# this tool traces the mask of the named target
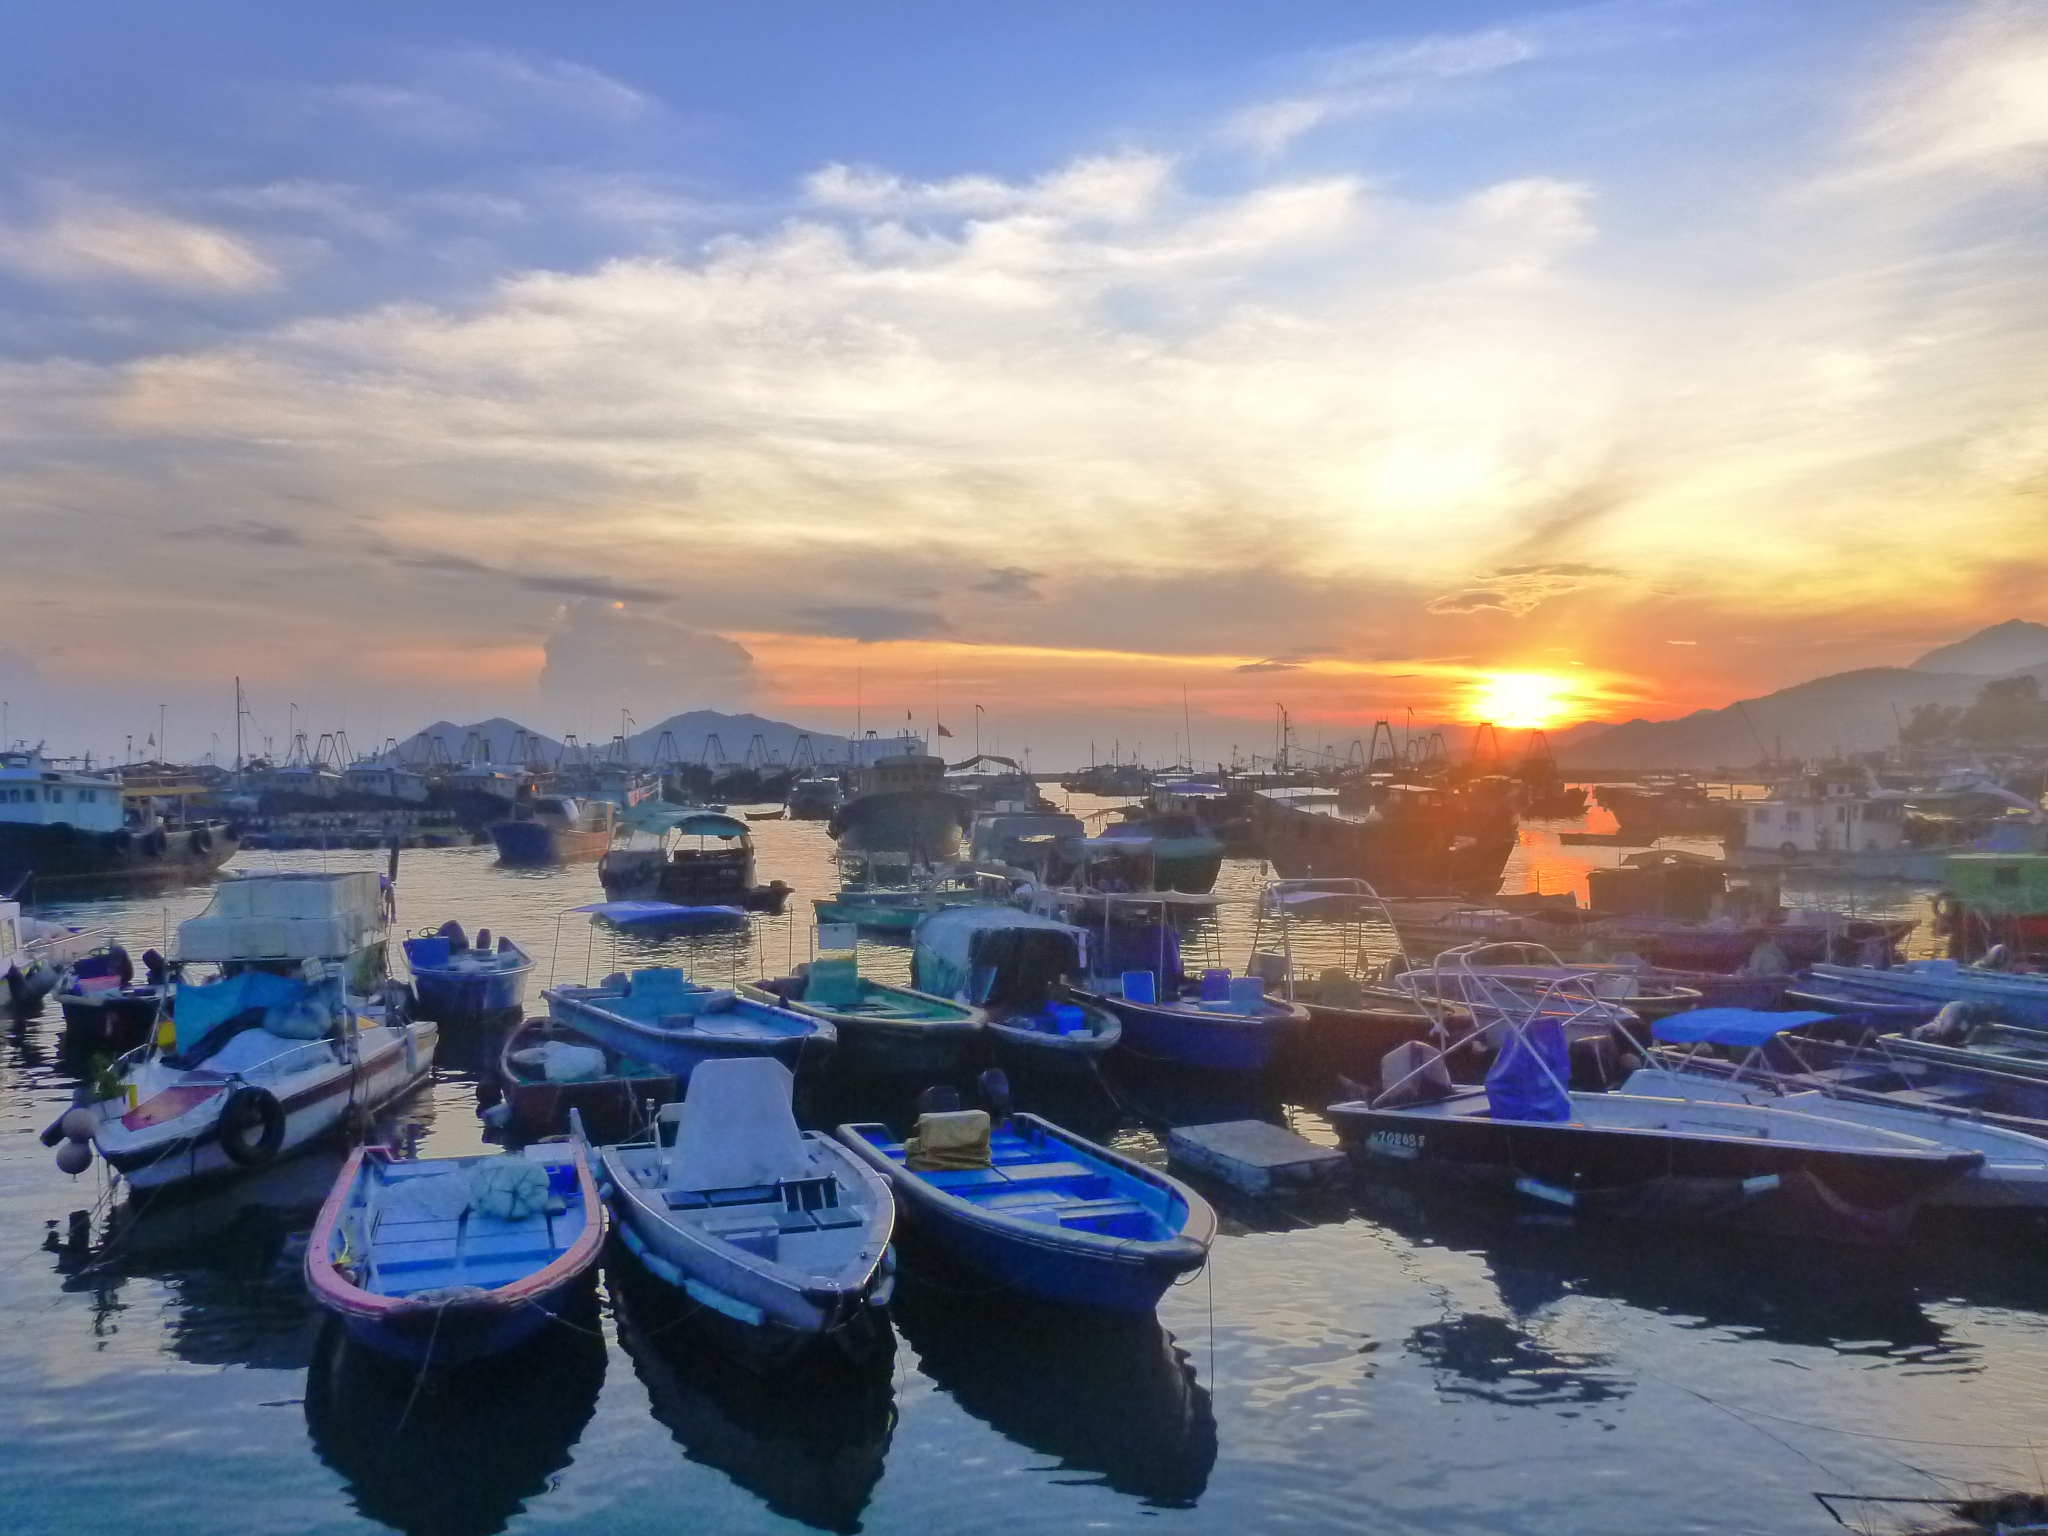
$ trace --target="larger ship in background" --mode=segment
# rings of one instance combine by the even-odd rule
[[[843,852],[894,855],[925,863],[955,858],[973,813],[968,798],[948,787],[947,765],[914,736],[907,734],[887,744],[892,750],[862,761],[855,771],[852,792],[832,813],[828,827]],[[856,745],[864,750],[874,744],[862,742]]]
[[[207,793],[204,787],[172,776],[132,777],[56,768],[35,751],[0,753],[0,893],[24,888],[31,877],[39,894],[70,888],[166,885],[210,878],[240,847],[240,830],[227,821],[189,818],[184,808],[192,797]]]

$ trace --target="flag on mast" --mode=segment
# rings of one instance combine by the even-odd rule
[[[942,723],[937,723],[936,732],[939,737],[945,737],[950,738],[954,734]]]

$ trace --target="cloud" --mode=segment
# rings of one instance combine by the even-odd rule
[[[1038,600],[1042,595],[1037,585],[1045,579],[1044,573],[1019,566],[1004,566],[990,570],[984,579],[973,584],[972,590],[996,596],[1024,600]]]
[[[1304,662],[1269,658],[1261,661],[1240,664],[1233,669],[1241,673],[1269,673],[1301,670],[1306,666]]]
[[[671,600],[675,594],[668,589],[619,583],[609,578],[543,574],[514,577],[521,586],[536,592],[628,602],[661,603]]]
[[[1303,93],[1256,103],[1233,114],[1224,124],[1223,137],[1268,155],[1278,153],[1307,132],[1337,121],[1408,107],[1444,81],[1496,71],[1535,58],[1539,50],[1533,38],[1503,29],[1478,33],[1434,38],[1408,44],[1363,46],[1323,56],[1312,71],[1313,83]]]
[[[307,541],[299,529],[253,519],[242,519],[229,522],[208,523],[168,530],[161,536],[170,539],[196,539],[284,548],[302,547]]]
[[[758,685],[754,659],[749,650],[730,639],[663,618],[588,598],[569,605],[544,643],[545,662],[539,681],[543,699],[560,708],[582,712],[628,708],[642,718],[657,719],[688,708],[734,708],[749,703]]]
[[[1943,28],[1926,35],[1914,61],[1874,94],[1874,106],[1861,129],[1846,184],[1893,181],[1971,172],[1995,178],[2036,177],[2048,164],[2048,8],[2034,0],[1994,0],[1976,5],[1954,20],[1954,11],[1942,10]]]
[[[793,610],[789,622],[797,632],[841,637],[867,642],[924,638],[948,634],[952,627],[943,616],[929,610],[885,605],[848,605],[829,604]]]
[[[988,175],[971,175],[933,183],[911,182],[879,170],[831,164],[807,177],[803,186],[811,201],[823,208],[870,217],[897,218],[925,216],[982,217],[1033,215],[1058,219],[1131,223],[1149,213],[1169,186],[1173,167],[1168,157],[1133,152],[1116,155],[1083,157],[1030,183],[1013,183]]]
[[[1467,588],[1437,597],[1427,605],[1428,612],[1444,616],[1496,610],[1520,618],[1550,600],[1616,577],[1619,572],[1582,563],[1498,567]]]
[[[0,264],[35,280],[53,284],[124,283],[187,293],[237,293],[271,286],[279,274],[245,241],[225,231],[105,197],[69,190],[56,194],[41,220],[0,225]]]

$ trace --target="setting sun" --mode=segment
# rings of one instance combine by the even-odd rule
[[[1572,680],[1538,672],[1492,672],[1475,677],[1468,694],[1475,719],[1492,722],[1495,726],[1531,729],[1549,727],[1567,717],[1574,701]]]

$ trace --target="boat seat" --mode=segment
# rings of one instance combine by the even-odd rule
[[[949,1192],[956,1192],[989,1185],[1007,1185],[1009,1181],[1005,1174],[997,1167],[944,1170],[920,1173],[919,1177],[934,1187]]]
[[[1094,1170],[1075,1161],[1056,1161],[1011,1166],[1002,1175],[1012,1183],[1023,1185],[1051,1183],[1069,1179],[1095,1177]]]
[[[778,1186],[762,1185],[713,1190],[667,1190],[662,1192],[663,1203],[671,1210],[699,1210],[774,1203],[780,1205],[782,1201]]]

